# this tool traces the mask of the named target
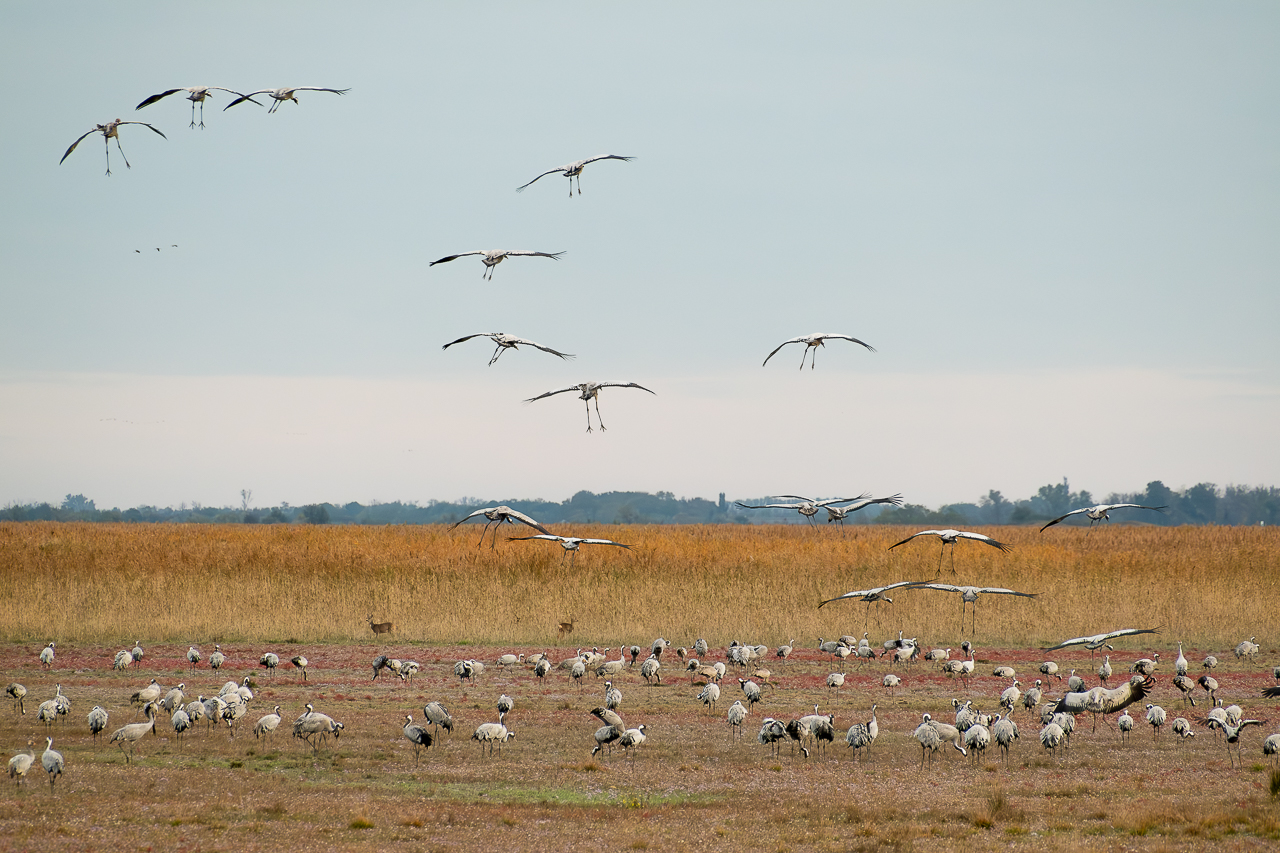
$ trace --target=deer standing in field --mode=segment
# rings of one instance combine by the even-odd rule
[[[568,621],[558,623],[557,632],[557,636],[561,638],[571,634],[574,630],[576,619],[572,618]]]
[[[369,625],[375,635],[388,634],[393,632],[394,628],[394,622],[389,621],[380,623],[373,622],[372,613],[368,617]]]

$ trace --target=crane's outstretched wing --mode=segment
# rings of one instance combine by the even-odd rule
[[[139,110],[175,93],[188,90],[184,88],[176,88],[151,96],[147,98],[134,108]]]
[[[495,507],[488,507],[475,510],[458,522],[451,526],[451,530],[477,516],[482,515],[497,508]]]
[[[274,90],[259,90],[257,91],[240,95],[226,106],[223,111],[225,111],[245,101],[252,101],[253,96],[263,94],[271,94]],[[253,103],[259,103],[255,101]]]
[[[957,536],[959,537],[981,542],[997,548],[1002,551],[1008,551],[1010,547],[982,534],[965,531],[958,531]]]
[[[508,537],[508,541],[524,541],[537,540],[552,541],[562,543],[566,541],[566,537],[549,534],[538,535],[526,537]]]
[[[453,261],[461,257],[476,255],[482,255],[486,253],[485,250],[472,250],[444,257],[430,263],[429,266]]]
[[[553,259],[557,259],[566,252],[549,253],[526,250],[511,250],[506,252],[506,256],[534,256],[545,257]]]
[[[916,538],[923,535],[940,535],[944,531],[936,530],[925,530],[912,535],[901,541],[889,547],[887,550],[891,550]]]
[[[840,596],[820,602],[819,609],[826,604],[835,601],[853,598],[863,599],[868,596],[882,593],[889,590],[904,587],[916,587],[920,582],[905,581],[879,587],[862,590],[852,591]]]
[[[530,185],[538,180],[542,177],[552,174],[565,172],[568,167],[560,167],[544,172],[526,184],[516,189],[517,192],[521,192]]]
[[[807,337],[797,337],[783,342],[768,355],[762,364],[762,366],[767,365],[767,363],[777,352],[788,344],[802,342],[807,342]]]
[[[1087,512],[1094,507],[1086,507],[1071,511],[1050,521],[1043,526],[1040,530],[1042,532],[1049,527],[1053,526],[1070,517],[1078,514]]]
[[[872,352],[876,351],[874,347],[858,339],[851,336],[840,334],[824,334],[820,335],[822,339],[841,339],[853,342],[863,346]]]
[[[118,126],[129,125],[139,125],[147,127],[159,135],[166,139],[168,138],[163,133],[153,126],[145,122],[133,121],[125,121],[123,122],[119,122]]]
[[[1093,643],[1101,643],[1107,640],[1122,636],[1153,633],[1159,633],[1159,628],[1153,629],[1140,629],[1126,628],[1107,633],[1069,639],[1055,646],[1044,649],[1044,651],[1052,651],[1072,646]]]
[[[507,507],[506,510],[506,515],[510,518],[514,519],[526,525],[536,529],[547,535],[552,535],[544,526],[529,516],[516,510]]]
[[[512,344],[529,346],[560,357],[563,359],[574,359],[576,355],[563,353],[546,346],[528,340],[516,338],[512,338],[507,341]]]
[[[343,95],[350,91],[350,88],[338,90],[338,89],[319,87],[291,87],[286,90],[290,93],[301,91],[320,91]]]
[[[493,337],[504,333],[478,333],[466,336],[450,342],[442,346],[442,349],[446,349],[451,346],[457,344],[470,340],[476,337]]]
[[[600,155],[594,157],[588,158],[582,161],[583,165],[603,160],[612,159],[626,161],[631,161],[637,158],[633,156],[605,155]]]
[[[598,388],[609,387],[631,388],[635,388],[646,391],[656,396],[656,393],[636,383],[605,382],[596,384]]]
[[[736,505],[742,508],[752,509],[769,508],[797,509],[804,504],[777,504],[755,505],[749,505],[745,504],[740,501],[735,501]]]
[[[535,397],[524,400],[525,403],[536,401],[548,397],[562,393],[574,391],[581,391],[583,385],[576,385],[567,388],[551,391]]]
[[[61,164],[75,149],[82,140],[95,132],[99,132],[99,128],[95,127],[94,129],[87,132],[70,145],[58,163]]]
[[[612,545],[628,549],[632,546],[605,539],[592,539],[588,538],[578,540],[580,544],[593,544]]]

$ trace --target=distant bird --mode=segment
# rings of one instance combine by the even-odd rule
[[[1020,683],[1016,678],[1011,685],[1002,692],[999,702],[1000,706],[1006,709],[1011,714],[1021,699],[1022,693],[1019,687]]]
[[[225,111],[247,100],[252,100],[253,96],[263,94],[268,95],[274,99],[275,103],[269,108],[268,113],[274,113],[283,102],[290,101],[298,103],[295,93],[299,91],[315,91],[326,92],[343,95],[351,89],[337,89],[317,87],[288,87],[269,90],[260,90],[240,95],[222,109]]]
[[[658,659],[654,657],[649,657],[641,666],[641,674],[647,682],[655,681],[660,684],[661,683],[660,668],[660,663]]]
[[[41,757],[41,762],[43,769],[47,772],[52,790],[57,777],[62,775],[64,767],[64,759],[60,752],[52,750],[52,738],[46,738],[47,742],[46,748]]]
[[[1196,686],[1197,682],[1185,675],[1175,675],[1172,680],[1173,685],[1181,692],[1184,703],[1189,702],[1193,706],[1197,705],[1193,693]]]
[[[144,651],[140,644],[140,640],[137,640],[130,653],[135,664],[141,662],[144,657]]]
[[[619,747],[623,749],[624,754],[634,760],[635,750],[646,742],[647,738],[645,731],[647,726],[641,723],[638,727],[625,730],[618,740]]]
[[[1126,711],[1117,718],[1117,727],[1121,735],[1122,743],[1126,741],[1130,732],[1132,732],[1134,724],[1134,718]]]
[[[761,700],[761,688],[755,681],[739,678],[740,685],[748,702],[748,711]]]
[[[525,514],[504,505],[477,509],[450,527],[453,529],[479,515],[483,515],[487,520],[477,547],[481,546],[485,535],[491,525],[496,525],[500,528],[502,524],[518,521],[536,529],[545,534],[550,535],[550,531],[537,521]],[[492,547],[496,548],[497,528],[495,528]]]
[[[1218,660],[1215,655],[1209,654],[1204,659],[1202,665],[1206,672],[1212,671],[1219,664]]]
[[[150,709],[148,709],[149,720],[145,723],[135,723],[124,726],[114,732],[110,739],[109,743],[116,743],[126,759],[126,764],[130,764],[136,747],[136,743],[147,733],[153,731],[155,719],[150,713]],[[127,743],[129,747],[129,753],[125,754],[124,749]]]
[[[621,717],[615,711],[602,707],[597,707],[590,712],[606,725],[595,730],[594,737],[596,744],[591,754],[595,755],[608,746],[611,752],[613,743],[619,740],[625,732],[627,728]]]
[[[255,739],[269,737],[278,727],[282,720],[280,713],[280,706],[276,705],[271,714],[265,715],[256,722],[254,728]]]
[[[1182,739],[1193,737],[1195,736],[1195,732],[1191,730],[1189,721],[1183,717],[1176,717],[1173,722],[1171,729],[1174,735]]]
[[[140,704],[144,706],[151,702],[159,700],[162,694],[162,689],[154,677],[149,684],[149,685],[131,695],[131,703]]]
[[[1065,737],[1065,733],[1062,727],[1056,722],[1050,722],[1042,728],[1039,736],[1042,746],[1046,749],[1050,750],[1056,759],[1056,750],[1062,743]]]
[[[1280,755],[1280,733],[1276,733],[1268,736],[1264,741],[1262,750],[1264,756],[1272,758],[1273,765]]]
[[[200,651],[195,647],[193,646],[188,649],[186,656],[193,669],[198,665],[202,658]]]
[[[102,125],[97,125],[79,138],[68,148],[59,162],[59,166],[71,154],[82,140],[95,132],[103,134],[106,151],[107,168],[106,175],[110,176],[111,172],[109,161],[109,142],[110,138],[116,138],[121,157],[125,159],[126,167],[131,168],[119,142],[118,131],[120,127],[133,124],[145,126],[162,137],[167,139],[163,133],[148,123],[132,121],[123,121],[119,118]]]
[[[305,656],[297,655],[290,659],[290,661],[295,668],[301,670],[303,676],[304,682],[307,680],[307,669],[309,662]]]
[[[1152,727],[1154,736],[1158,735],[1167,718],[1167,712],[1160,706],[1148,703],[1146,707],[1147,711],[1146,720]]]
[[[1248,641],[1243,641],[1235,648],[1234,653],[1238,660],[1247,657],[1252,661],[1255,660],[1257,655],[1260,650],[1260,646],[1255,642],[1257,637],[1251,637]]]
[[[727,713],[727,720],[730,726],[731,735],[731,739],[736,739],[740,733],[741,726],[747,715],[746,709],[742,704],[740,700],[735,700],[734,704],[730,707]]]
[[[1160,655],[1154,652],[1152,658],[1142,658],[1134,662],[1131,668],[1131,672],[1139,673],[1145,676],[1149,676],[1153,674],[1158,665]]]
[[[318,748],[327,738],[331,734],[336,738],[340,737],[345,725],[325,714],[315,711],[310,702],[306,706],[306,712],[293,723],[293,736],[302,739],[313,747],[313,753],[318,752]]]
[[[193,725],[191,718],[183,708],[179,707],[172,712],[171,717],[171,724],[176,738],[181,742],[182,735],[188,731]]]
[[[506,258],[526,256],[559,259],[565,252],[548,253],[528,250],[472,250],[446,256],[430,263],[429,266],[450,262],[462,257],[480,255],[485,269],[482,277],[491,280],[494,268]]]
[[[720,687],[714,682],[709,682],[698,695],[697,699],[714,712],[716,704],[720,695]]]
[[[1141,634],[1159,633],[1159,628],[1153,629],[1142,629],[1126,628],[1109,632],[1070,639],[1051,647],[1044,649],[1045,652],[1054,651],[1076,645],[1083,645],[1092,652],[1104,647],[1110,650],[1115,650],[1107,641],[1118,637]]]
[[[479,337],[488,337],[497,344],[494,352],[488,363],[491,367],[498,360],[503,353],[509,349],[516,349],[521,345],[532,347],[559,357],[563,360],[576,358],[571,354],[563,353],[537,343],[500,332],[496,333],[477,333],[460,338],[444,345],[442,349]]]
[[[1035,598],[1040,594],[1020,592],[1004,588],[990,587],[962,586],[938,583],[923,583],[911,585],[913,589],[928,589],[960,593],[962,600],[961,631],[963,627],[963,616],[966,608],[969,604],[973,604],[972,612],[971,633],[975,630],[976,620],[976,602],[980,594],[1006,594],[1024,597]]]
[[[499,721],[505,724],[505,718],[514,707],[514,700],[508,694],[501,694],[497,703],[497,710],[499,711],[500,719]]]
[[[129,650],[121,650],[114,656],[113,669],[121,672],[134,662]]]
[[[1218,706],[1220,702],[1215,695],[1219,685],[1216,679],[1206,674],[1197,679],[1197,683],[1204,689],[1209,696],[1211,701],[1211,706]]]
[[[33,747],[33,741],[29,739],[27,747],[28,751],[26,754],[18,753],[11,758],[8,763],[8,770],[10,777],[16,779],[16,783],[19,787],[34,762],[35,758]]]
[[[51,669],[53,663],[55,658],[55,650],[54,652],[55,643],[51,641],[39,654],[39,660],[42,666],[47,669]]]
[[[1178,656],[1175,662],[1175,675],[1185,676],[1187,675],[1189,663],[1184,654],[1182,648],[1183,643],[1178,642]]]
[[[913,735],[922,747],[922,757],[921,768],[923,768],[926,753],[930,753],[930,760],[935,756],[942,742],[949,742],[963,755],[967,755],[967,751],[961,744],[960,734],[957,728],[951,725],[934,721],[930,715],[926,713],[922,718],[922,723],[915,731]]]
[[[801,343],[805,345],[800,368],[802,370],[805,357],[812,350],[814,357],[811,361],[811,369],[813,369],[816,358],[816,347],[825,346],[824,341],[828,339],[842,339],[861,345],[871,352],[876,352],[875,348],[858,339],[847,335],[832,333],[815,333],[810,335],[798,337],[786,340],[776,348],[767,356],[761,366],[767,365],[768,360],[785,346],[794,343]]]
[[[571,564],[581,544],[596,545],[611,545],[624,548],[629,550],[631,546],[605,539],[566,537],[547,534],[528,537],[508,537],[508,541],[519,541],[540,540],[558,542],[569,556]]]
[[[868,752],[878,736],[878,723],[876,715],[877,704],[873,704],[871,708],[871,719],[866,723],[855,723],[847,730],[846,739],[848,746],[854,750],[854,757],[856,762],[859,749]]]
[[[183,704],[185,684],[181,682],[177,687],[173,688],[167,692],[160,704],[161,708],[167,713],[171,713]]]
[[[573,198],[573,178],[578,178],[578,194],[581,196],[580,175],[587,164],[603,160],[610,160],[631,161],[637,158],[631,156],[609,155],[601,155],[573,162],[564,166],[549,170],[539,175],[526,184],[517,188],[516,192],[521,192],[526,188],[545,176],[562,172],[569,181],[569,197]]]
[[[423,727],[413,724],[411,715],[406,715],[403,730],[404,736],[414,745],[415,759],[415,767],[419,763],[420,755],[423,748],[429,748],[433,742],[433,735]]]
[[[818,500],[801,496],[789,495],[780,495],[779,497],[795,499],[799,503],[772,503],[761,505],[749,505],[737,500],[736,505],[744,509],[758,509],[767,508],[794,509],[807,519],[811,525],[815,525],[814,517],[820,509],[827,508],[832,504],[854,500],[850,498],[834,498],[823,500]]]
[[[196,128],[196,105],[199,104],[200,110],[200,119],[199,128],[204,129],[203,114],[204,101],[211,97],[210,92],[214,90],[227,92],[261,106],[259,102],[243,95],[239,92],[221,87],[211,86],[192,87],[171,89],[147,98],[135,107],[135,110],[140,110],[178,92],[188,92],[186,99],[192,102],[192,114],[190,128]]]
[[[1010,719],[1011,714],[1006,714],[997,719],[991,729],[992,736],[1001,750],[1005,763],[1008,763],[1009,752],[1013,742],[1019,738],[1018,726]]]
[[[888,673],[882,677],[882,685],[892,694],[893,689],[901,685],[901,678],[895,674],[891,673]]]
[[[1157,507],[1152,507],[1126,503],[1109,505],[1103,504],[1076,509],[1050,521],[1041,528],[1041,532],[1051,526],[1055,525],[1072,516],[1083,513],[1091,520],[1090,529],[1099,521],[1109,520],[1109,513],[1114,510],[1122,508],[1136,508],[1163,512],[1168,508],[1163,506]]]
[[[891,550],[920,536],[935,535],[941,539],[942,543],[938,567],[939,573],[943,556],[948,545],[953,546],[952,557],[952,571],[954,575],[954,545],[960,539],[967,539],[984,543],[1005,552],[1009,550],[1008,546],[981,534],[951,529],[943,530],[927,530],[918,532],[891,546],[886,550]]]
[[[25,715],[24,700],[28,692],[24,685],[15,682],[9,684],[6,689],[6,694],[13,698],[15,707],[20,710],[21,714]]]
[[[868,494],[864,494],[845,506],[838,506],[828,505],[824,507],[828,514],[827,523],[838,522],[843,530],[845,519],[851,514],[873,504],[889,504],[896,507],[900,507],[904,501],[900,494],[883,498],[871,498]]]
[[[453,719],[445,707],[440,702],[432,701],[427,704],[423,709],[425,721],[435,727],[437,731],[442,728],[451,733],[454,727],[454,723]]]
[[[279,656],[271,652],[266,652],[260,658],[259,664],[265,668],[269,673],[274,674],[274,670],[279,666]]]
[[[1066,688],[1067,692],[1082,692],[1086,689],[1084,679],[1076,674],[1076,670],[1072,669],[1067,680]]]
[[[100,706],[95,706],[88,715],[87,719],[90,730],[96,742],[98,734],[104,730],[108,722],[108,713]]]
[[[826,679],[827,688],[835,690],[836,700],[838,704],[839,690],[845,684],[845,674],[838,672],[829,673]]]
[[[1059,672],[1059,666],[1053,661],[1045,661],[1039,666],[1038,670],[1047,677],[1056,677],[1062,681],[1062,677]]]
[[[215,644],[215,651],[210,655],[209,662],[211,668],[216,671],[220,669],[225,660],[225,656],[220,649],[220,645]]]
[[[590,401],[595,399],[597,419],[601,431],[606,431],[599,413],[598,404],[599,392],[605,387],[635,388],[655,395],[657,393],[635,383],[604,382],[602,383],[588,382],[548,392],[523,401],[529,403],[562,393],[571,392],[578,392],[586,407],[588,419],[587,433],[592,432],[590,413]]]

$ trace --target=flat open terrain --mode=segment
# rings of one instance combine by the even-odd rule
[[[816,610],[816,602],[859,585],[933,576],[938,545],[882,553],[910,531],[859,528],[858,535],[784,528],[596,528],[587,533],[636,544],[636,552],[585,550],[572,569],[546,543],[501,543],[495,553],[475,548],[478,530],[117,527],[0,524],[0,582],[10,603],[0,624],[0,680],[27,686],[26,715],[0,705],[0,741],[6,759],[34,739],[38,764],[20,789],[7,779],[0,805],[0,850],[218,849],[506,850],[1274,849],[1280,841],[1280,811],[1261,741],[1280,727],[1280,703],[1260,696],[1272,683],[1277,538],[1266,530],[1071,529],[1049,543],[1024,530],[983,530],[1015,546],[1009,554],[963,542],[956,556],[958,579],[1041,592],[1039,600],[984,596],[975,623],[976,675],[968,685],[945,677],[934,664],[844,663],[849,678],[837,698],[824,684],[842,666],[816,650],[818,636],[868,633],[876,646],[899,631],[959,655],[958,595],[913,591],[877,612],[845,601]],[[1098,684],[1087,650],[1038,651],[1071,635],[1163,624],[1161,633],[1118,641],[1110,659],[1119,679],[1134,659],[1161,653],[1154,701],[1191,719],[1197,737],[1182,742],[1141,722],[1125,745],[1112,725],[1082,716],[1070,747],[1053,758],[1037,743],[1038,722],[1019,707],[1020,738],[1006,767],[994,747],[975,761],[946,748],[925,768],[912,733],[924,712],[951,722],[953,697],[993,712],[1007,681],[991,675],[995,664],[1013,665],[1025,689],[1048,658]],[[502,653],[547,651],[557,664],[584,645],[647,647],[660,635],[674,644],[662,657],[662,685],[649,685],[629,667],[616,679],[627,725],[646,724],[649,740],[634,758],[590,755],[604,680],[590,674],[576,685],[559,669],[540,680],[526,667],[497,668]],[[163,716],[128,766],[120,750],[90,736],[85,717],[96,703],[111,713],[107,732],[142,718],[128,698],[152,679],[206,697],[249,674],[256,694],[236,733],[202,724],[179,742]],[[674,651],[701,635],[711,643],[710,661],[723,661],[730,641],[767,644],[771,684],[735,742],[724,716],[748,673],[730,664],[717,710],[705,709]],[[1196,677],[1206,653],[1218,656],[1219,696],[1267,724],[1244,729],[1241,762],[1233,769],[1223,740],[1200,724],[1207,703],[1185,710],[1170,680],[1180,640]],[[778,757],[754,740],[764,715],[788,720],[813,711],[835,714],[838,741],[807,758],[785,745]],[[400,727],[430,699],[444,702],[458,723],[417,765]],[[67,768],[52,791],[38,765],[46,731],[35,710],[59,686],[72,701],[71,714],[48,728]],[[345,724],[342,736],[313,750],[288,730],[307,702]],[[478,724],[494,720],[502,692],[516,700],[507,722],[517,737],[491,758],[468,738]],[[874,702],[881,733],[870,753],[855,760],[842,731],[867,719]],[[379,654],[419,661],[422,671],[409,683],[372,671]],[[251,725],[278,704],[286,721],[270,741],[255,741]],[[128,671],[112,671],[112,657],[138,639],[146,652]],[[459,682],[452,665],[465,657],[488,664],[474,684]],[[1264,647],[1257,661],[1236,661],[1231,649],[1253,634]],[[375,639],[364,618],[396,620],[396,634]],[[58,641],[53,669],[42,669],[36,656],[49,640]],[[310,659],[307,683],[286,661],[298,653]],[[217,641],[228,660],[217,674],[206,663]],[[256,664],[266,650],[284,661],[271,675]],[[793,636],[797,651],[784,663],[772,651]],[[557,641],[554,625],[573,616],[575,633]],[[205,656],[193,672],[184,655],[193,643]],[[880,684],[887,671],[904,678],[892,694]]]

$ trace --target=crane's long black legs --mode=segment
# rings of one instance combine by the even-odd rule
[[[597,415],[597,419],[599,422],[601,431],[607,431],[600,417],[598,406],[598,395],[595,399]]]

